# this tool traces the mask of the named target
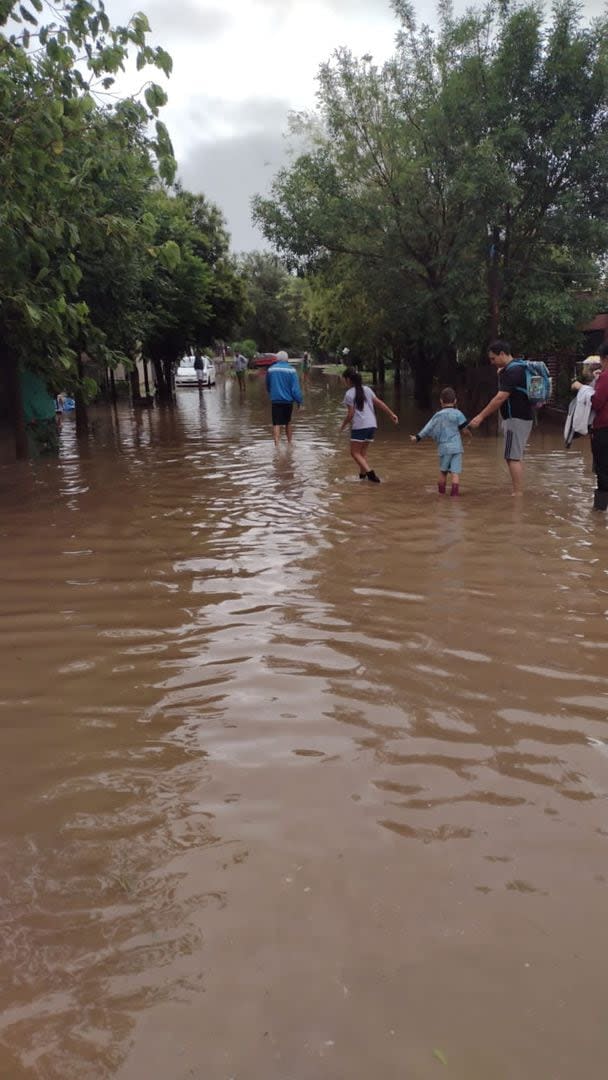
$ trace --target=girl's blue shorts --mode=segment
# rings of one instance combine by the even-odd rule
[[[362,428],[355,430],[351,430],[351,441],[367,441],[372,442],[377,429],[374,426],[369,428]]]

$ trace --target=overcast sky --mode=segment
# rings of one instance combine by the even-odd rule
[[[234,252],[264,247],[263,239],[250,222],[250,201],[253,194],[267,192],[273,176],[287,156],[286,128],[289,110],[313,107],[318,67],[338,46],[347,46],[359,55],[370,53],[380,62],[392,53],[397,24],[388,0],[231,0],[229,7],[224,0],[137,0],[131,8],[127,0],[108,0],[106,7],[114,22],[123,22],[138,8],[146,12],[152,28],[151,44],[162,44],[173,56],[174,70],[167,86],[170,104],[161,112],[175,145],[179,177],[187,189],[203,193],[220,206],[226,218]],[[434,22],[435,0],[416,0],[420,22]],[[603,0],[589,0],[587,8],[603,9]]]

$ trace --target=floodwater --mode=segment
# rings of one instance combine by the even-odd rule
[[[262,385],[252,376],[245,401],[231,380],[205,392],[180,390],[176,409],[132,415],[127,406],[94,412],[90,444],[78,452],[71,418],[64,420],[60,460],[0,468],[2,590],[0,852],[0,1076],[5,1080],[304,1080],[565,1080],[602,1075],[608,1050],[605,1006],[608,891],[608,532],[605,516],[589,513],[593,483],[584,446],[563,451],[559,429],[545,426],[533,436],[525,500],[511,500],[497,440],[478,436],[467,445],[460,501],[435,495],[436,448],[407,440],[422,418],[412,417],[397,431],[384,422],[370,458],[384,483],[359,482],[339,429],[341,389],[314,372],[292,451],[272,449]]]

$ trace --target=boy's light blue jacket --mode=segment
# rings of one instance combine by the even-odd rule
[[[417,440],[429,437],[436,441],[440,453],[450,453],[455,454],[464,452],[460,430],[467,426],[468,421],[462,412],[455,408],[449,407],[440,409],[428,422],[416,436]]]

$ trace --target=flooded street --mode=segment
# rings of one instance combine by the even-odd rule
[[[2,593],[0,851],[0,1077],[4,1080],[449,1080],[561,1080],[596,1076],[608,1052],[605,1004],[608,891],[608,529],[605,515],[590,513],[593,484],[587,445],[564,451],[560,428],[546,425],[532,437],[525,500],[512,500],[498,440],[477,435],[466,446],[460,501],[435,495],[436,448],[408,443],[422,418],[416,413],[396,430],[383,418],[369,459],[384,483],[359,482],[340,434],[342,387],[314,372],[291,450],[274,451],[262,383],[252,376],[244,402],[232,380],[203,393],[181,389],[175,410],[93,409],[90,445],[78,451],[72,417],[64,419],[59,460],[0,467]]]

